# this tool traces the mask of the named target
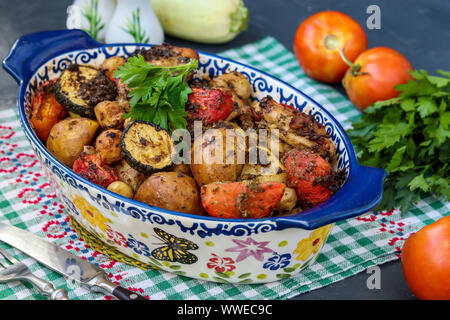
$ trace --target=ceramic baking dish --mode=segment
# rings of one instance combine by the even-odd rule
[[[326,109],[305,94],[286,83],[252,67],[211,54],[200,52],[199,73],[212,76],[235,69],[247,76],[253,87],[256,100],[269,95],[281,103],[289,104],[313,116],[325,126],[336,148],[337,157],[335,168],[346,170],[347,176],[344,186],[327,201],[309,210],[286,216],[277,216],[255,220],[249,219],[227,220],[174,212],[144,204],[111,192],[94,184],[75,173],[55,158],[36,136],[28,120],[31,100],[37,88],[46,81],[58,77],[70,63],[98,65],[108,57],[118,55],[126,57],[137,48],[146,45],[128,44],[105,45],[97,42],[81,30],[63,30],[36,33],[23,36],[16,41],[7,57],[3,62],[3,67],[19,82],[18,106],[21,123],[34,152],[49,176],[60,200],[69,214],[87,231],[105,243],[115,248],[125,255],[167,271],[190,277],[215,281],[238,283],[258,283],[274,281],[292,276],[302,271],[315,261],[335,222],[362,214],[374,208],[381,201],[384,179],[386,174],[384,170],[359,165],[350,140],[341,126]],[[170,248],[175,254],[163,261],[157,253]]]

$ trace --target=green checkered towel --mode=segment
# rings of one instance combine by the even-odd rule
[[[431,198],[422,199],[410,212],[402,215],[397,211],[369,213],[359,217],[336,223],[316,262],[301,274],[284,280],[266,284],[241,285],[225,284],[196,280],[157,270],[146,271],[114,261],[91,249],[81,240],[71,227],[67,213],[51,190],[49,181],[44,175],[21,128],[15,111],[9,110],[0,113],[0,221],[28,230],[105,269],[111,280],[152,299],[286,299],[311,290],[325,286],[360,272],[371,266],[399,258],[402,245],[409,234],[442,217],[450,214],[450,204]],[[300,89],[325,107],[347,129],[352,120],[358,117],[359,113],[348,100],[329,86],[315,82],[304,74],[292,53],[270,36],[257,42],[221,54],[226,57],[248,64],[274,75]],[[37,275],[53,282],[56,287],[68,289],[70,299],[111,299],[111,297],[91,292],[72,283],[68,283],[64,277],[43,267],[32,259],[5,244],[0,245],[25,264]],[[0,299],[46,299],[29,285],[19,282],[13,282],[0,285]]]

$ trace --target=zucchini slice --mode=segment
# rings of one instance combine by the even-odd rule
[[[98,103],[104,101],[111,101],[116,99],[117,95],[117,90],[115,85],[105,74],[105,70],[100,70],[92,66],[85,65],[71,64],[61,75],[56,83],[55,90],[55,97],[57,101],[71,112],[80,116],[95,119],[94,108]]]
[[[136,120],[127,126],[121,136],[121,150],[127,163],[137,171],[148,174],[160,171],[170,167],[173,163],[173,158],[175,154],[175,145],[168,131],[152,123]]]

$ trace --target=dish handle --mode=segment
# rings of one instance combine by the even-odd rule
[[[283,229],[293,227],[298,227],[309,230],[315,229],[320,227],[337,221],[354,217],[372,210],[381,201],[383,193],[383,184],[387,174],[385,170],[371,167],[363,166],[358,164],[351,172],[348,180],[338,192],[334,196],[324,203],[309,210],[290,216],[276,219],[278,228]]]
[[[60,30],[39,32],[25,35],[16,40],[11,49],[8,55],[3,61],[3,67],[19,84],[23,82],[27,83],[35,70],[44,63],[54,57],[65,52],[97,47],[101,44],[95,40],[82,30],[75,29],[69,30]]]

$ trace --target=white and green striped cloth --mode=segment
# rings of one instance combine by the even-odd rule
[[[286,299],[317,288],[323,287],[365,270],[371,266],[398,259],[404,241],[410,234],[450,213],[450,204],[431,198],[422,199],[410,212],[401,216],[398,211],[371,213],[336,224],[317,261],[300,275],[272,283],[255,285],[244,285],[222,284],[197,280],[157,270],[144,271],[112,260],[86,246],[71,227],[67,214],[56,198],[22,131],[15,111],[9,110],[0,112],[0,221],[28,230],[104,268],[112,280],[132,290],[136,290],[151,299]],[[359,113],[346,98],[327,85],[318,83],[307,77],[298,65],[294,55],[273,38],[267,37],[257,42],[225,52],[221,55],[255,67],[278,77],[304,92],[326,108],[347,129],[352,120],[358,117]],[[20,252],[4,244],[0,244],[3,248],[30,267],[35,274],[53,282],[56,287],[68,289],[70,299],[112,299],[110,297],[94,293],[66,281],[64,277],[45,268]],[[0,299],[47,299],[28,284],[13,282],[0,285]]]

